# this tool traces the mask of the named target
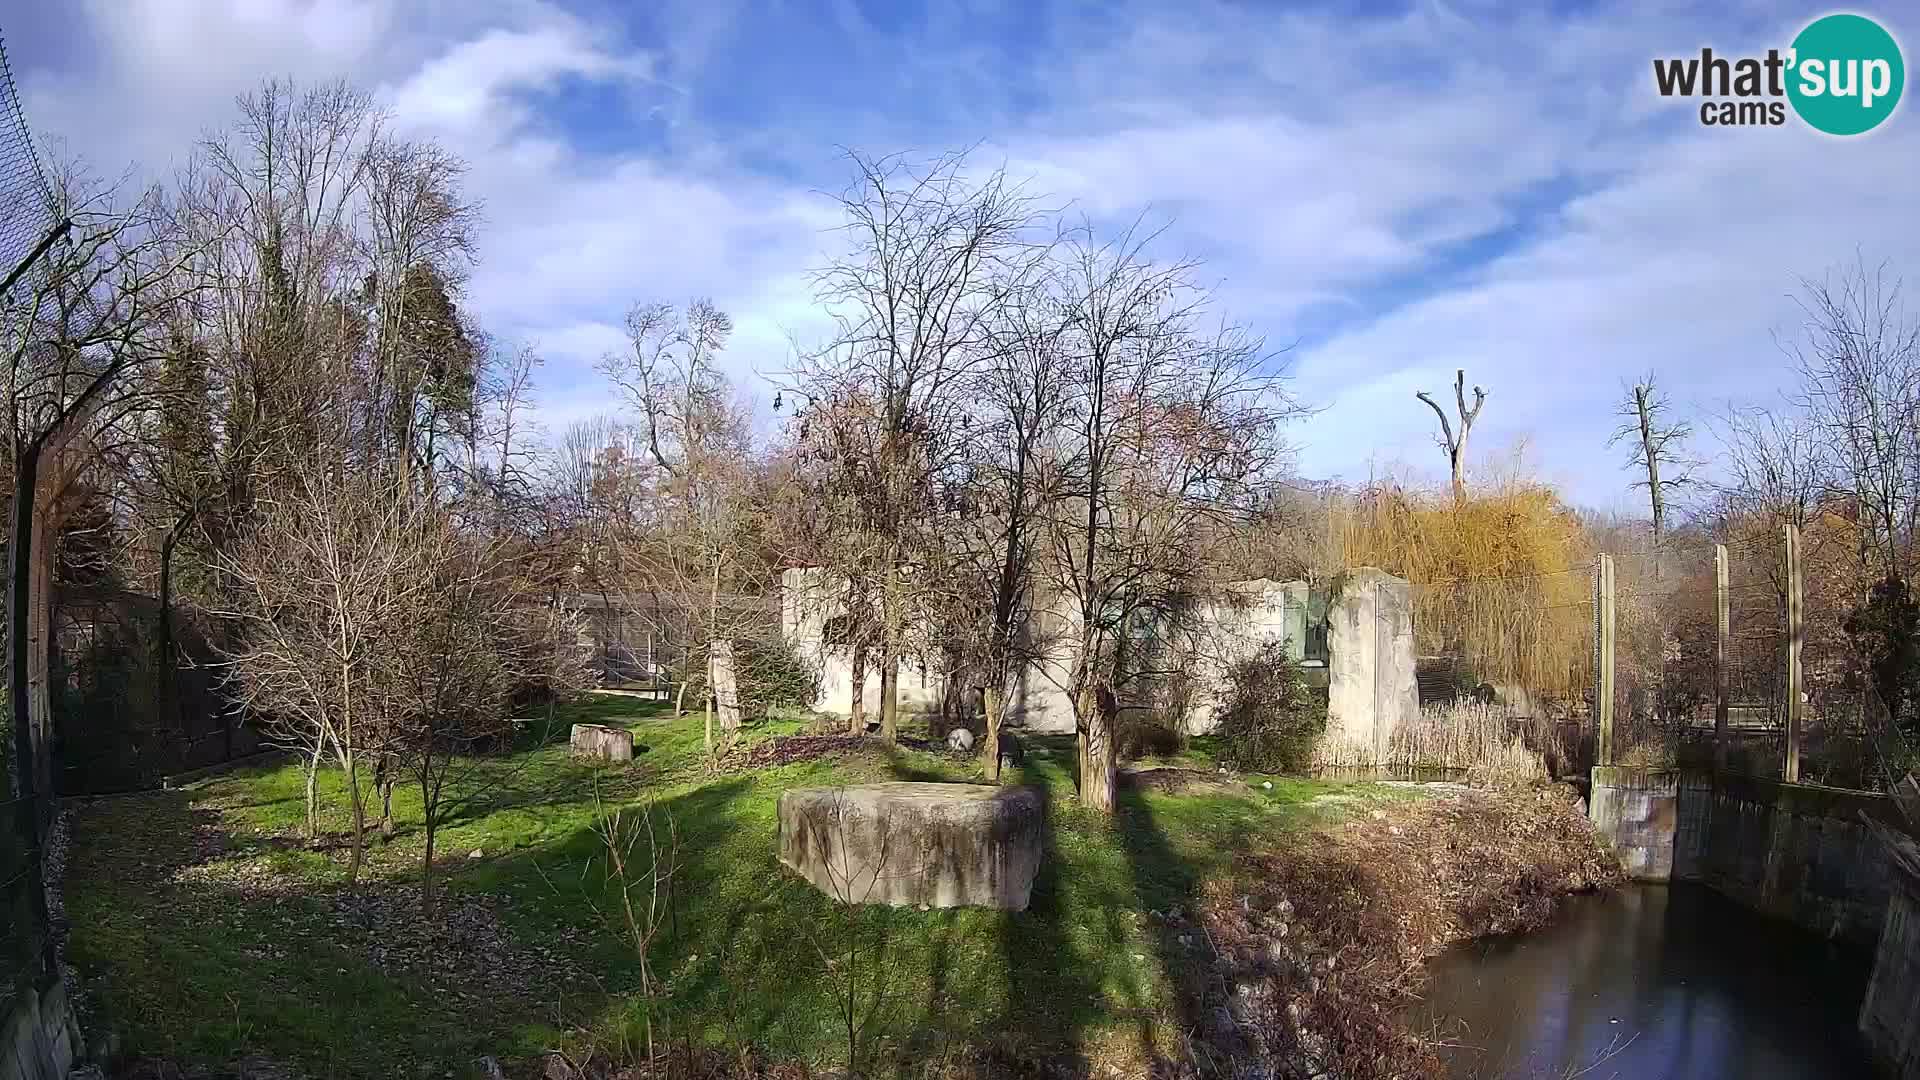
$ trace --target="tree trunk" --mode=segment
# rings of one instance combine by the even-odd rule
[[[899,657],[889,649],[883,659],[880,671],[880,718],[882,738],[890,743],[896,741],[897,734]]]
[[[157,712],[164,722],[182,731],[183,737],[189,737],[179,703],[178,679],[172,610],[172,560],[179,534],[190,519],[190,515],[181,518],[166,534],[162,543],[159,562],[158,605],[155,648],[157,688],[159,699]]]
[[[1080,726],[1080,752],[1081,784],[1079,796],[1083,805],[1104,813],[1112,813],[1115,808],[1115,791],[1117,779],[1117,763],[1114,729],[1116,706],[1112,693],[1105,686],[1085,685],[1076,699],[1076,711],[1082,714]]]
[[[983,691],[983,701],[986,717],[984,744],[986,757],[985,770],[987,780],[991,783],[999,783],[1001,775],[1000,739],[1003,707],[1000,698],[1000,692],[997,686],[990,684]]]
[[[382,776],[377,785],[381,799],[381,816],[379,824],[381,836],[383,843],[391,841],[393,836],[392,798],[395,780],[390,776]],[[385,767],[384,761],[379,767],[384,773]]]
[[[883,634],[880,673],[880,708],[881,736],[889,743],[896,741],[898,729],[898,684],[903,630],[901,622],[898,576],[899,554],[897,548],[889,556],[882,599],[883,611]]]
[[[350,799],[353,833],[350,847],[349,890],[357,888],[358,880],[363,864],[363,852],[366,822],[363,793],[358,782],[357,757],[348,756],[345,763],[345,770]]]
[[[310,843],[318,839],[317,797],[317,775],[325,748],[323,742],[317,742],[313,753],[306,767],[305,788],[306,800],[307,838]]]
[[[868,650],[864,643],[853,645],[850,663],[850,679],[852,687],[850,703],[849,734],[862,737],[866,732],[866,716],[864,688],[868,664]]]
[[[437,828],[437,809],[429,805],[425,811],[423,864],[422,871],[422,904],[423,914],[430,919],[434,916],[435,909],[434,857]]]
[[[674,718],[679,718],[685,714],[685,698],[692,680],[683,680],[676,694],[674,708]]]

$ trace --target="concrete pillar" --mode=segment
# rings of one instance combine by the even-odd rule
[[[1326,765],[1372,766],[1386,763],[1392,733],[1417,719],[1419,706],[1415,667],[1411,587],[1407,581],[1370,566],[1347,571],[1329,608],[1329,698],[1327,727],[1319,759]]]

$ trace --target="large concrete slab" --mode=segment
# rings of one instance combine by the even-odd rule
[[[570,752],[572,756],[592,758],[616,762],[628,762],[632,760],[634,741],[630,731],[622,727],[582,723],[572,725],[570,732]]]
[[[795,788],[782,793],[779,803],[779,860],[825,893],[843,902],[939,907],[978,906],[1024,911],[1042,855],[1045,807],[1035,788],[942,783],[896,782],[836,788]]]

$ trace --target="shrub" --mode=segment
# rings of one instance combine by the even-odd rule
[[[1143,757],[1173,757],[1185,750],[1187,741],[1184,732],[1153,712],[1141,711],[1124,713],[1119,723],[1118,753],[1124,760],[1136,760]]]
[[[809,709],[819,694],[819,674],[791,642],[782,636],[759,639],[738,638],[734,644],[737,683],[743,712],[748,717],[763,717],[776,708]]]
[[[1309,687],[1298,665],[1288,656],[1283,643],[1274,642],[1231,664],[1226,673],[1227,689],[1215,711],[1216,734],[1223,748],[1224,759],[1244,771],[1273,772],[1299,770],[1309,762],[1326,722],[1326,697]]]

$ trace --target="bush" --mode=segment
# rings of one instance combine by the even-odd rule
[[[1185,750],[1187,742],[1185,733],[1156,714],[1142,711],[1123,715],[1118,726],[1118,753],[1124,760],[1136,760],[1143,757],[1173,757]]]
[[[1223,758],[1239,770],[1258,772],[1296,771],[1307,766],[1326,723],[1326,698],[1307,685],[1303,673],[1286,651],[1283,643],[1273,642],[1230,665],[1226,673],[1227,689],[1214,714]]]
[[[764,639],[737,639],[734,644],[737,683],[743,712],[747,717],[763,717],[776,708],[806,709],[812,706],[819,693],[819,674],[805,659],[792,642],[782,636]]]

